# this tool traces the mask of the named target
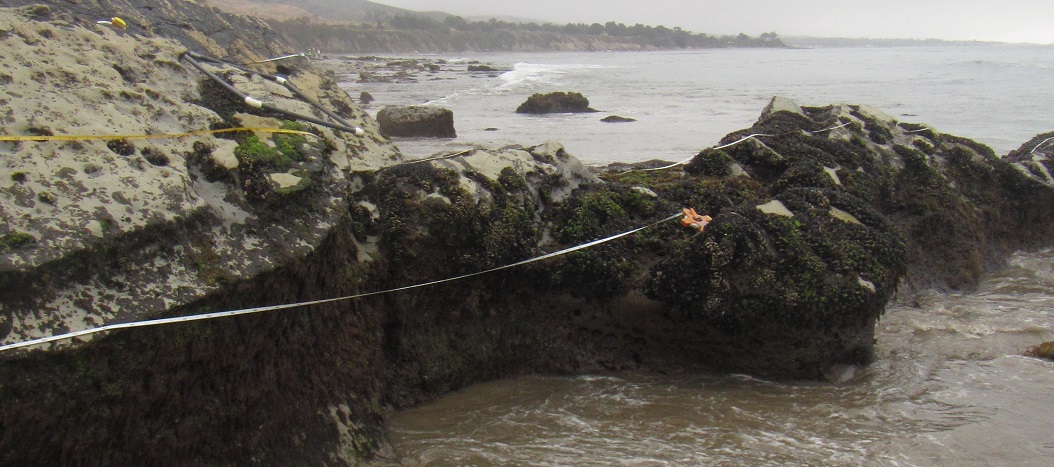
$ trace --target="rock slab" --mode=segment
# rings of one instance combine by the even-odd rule
[[[456,131],[454,127],[453,112],[445,108],[434,106],[389,106],[378,112],[377,119],[383,133],[389,136],[404,137],[430,137],[451,138],[456,137]]]

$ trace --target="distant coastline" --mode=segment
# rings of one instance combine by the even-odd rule
[[[494,20],[483,22],[471,22],[455,15],[441,20],[418,14],[401,14],[371,23],[338,24],[322,23],[304,18],[268,21],[288,42],[302,49],[315,49],[337,54],[372,53],[542,51],[624,51],[723,48],[785,48],[786,44],[773,32],[754,37],[744,34],[719,36],[695,33],[677,28],[636,24],[631,26],[614,22],[587,24],[516,23]]]
[[[970,46],[1000,42],[921,39],[779,36],[773,31],[754,37],[745,34],[713,35],[672,28],[639,24],[629,25],[615,22],[559,24],[511,16],[496,17],[490,16],[462,17],[439,11],[413,11],[364,0],[301,0],[294,5],[287,0],[207,0],[208,4],[231,13],[254,16],[269,23],[284,36],[285,41],[301,50],[315,49],[335,54],[390,53],[528,52],[561,51],[624,51],[735,48],[845,48]],[[1022,44],[1026,47],[1051,47],[1051,44]]]

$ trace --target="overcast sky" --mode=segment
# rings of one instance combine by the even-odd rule
[[[586,23],[614,21],[628,24],[661,25],[712,34],[733,34],[742,32],[752,35],[773,31],[785,36],[804,35],[827,37],[853,37],[1000,41],[1013,42],[1054,43],[1054,0],[645,0],[531,0],[498,2],[493,0],[371,0],[378,3],[419,11],[442,11],[463,16],[492,15],[508,15],[557,23],[580,22]]]

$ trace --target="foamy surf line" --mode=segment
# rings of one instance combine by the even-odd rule
[[[563,84],[556,79],[560,77],[576,71],[602,69],[607,67],[600,65],[578,64],[546,64],[523,62],[519,62],[514,65],[512,70],[502,74],[498,77],[505,82],[497,88],[503,90],[534,85],[556,85]]]

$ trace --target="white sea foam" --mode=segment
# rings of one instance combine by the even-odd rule
[[[603,66],[586,64],[546,64],[519,62],[514,65],[513,70],[506,72],[499,76],[504,83],[496,88],[503,91],[515,91],[526,88],[532,88],[544,86],[566,84],[561,78],[573,73],[588,70],[603,68]]]

